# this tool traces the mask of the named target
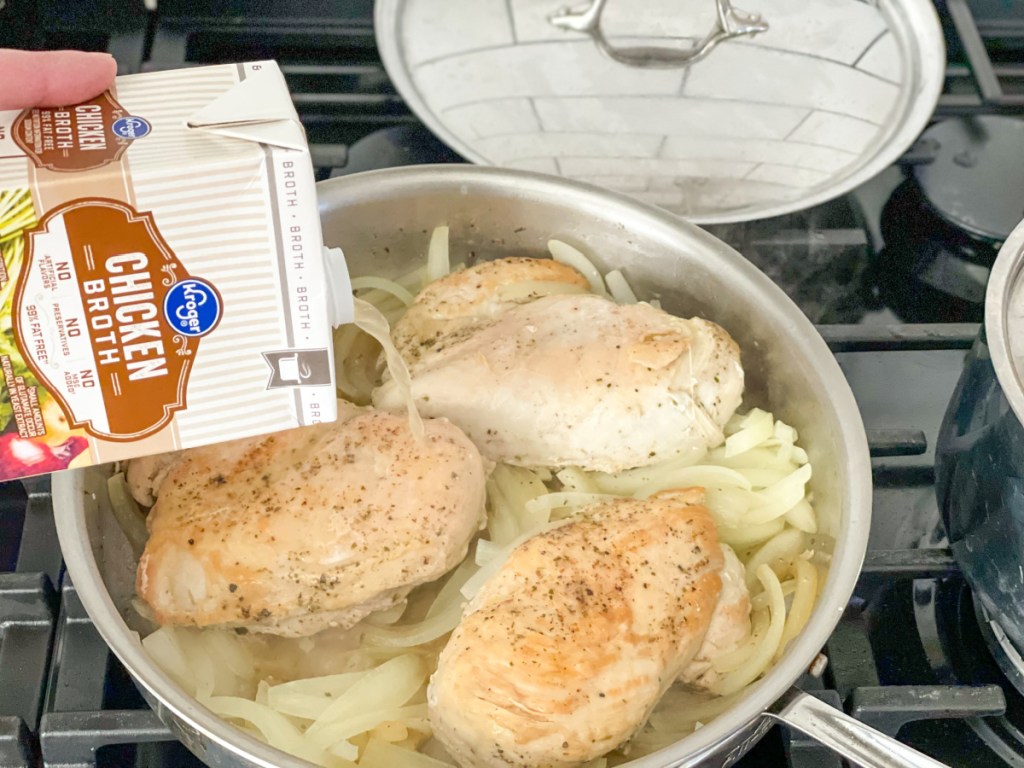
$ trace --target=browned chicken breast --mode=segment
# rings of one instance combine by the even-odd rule
[[[610,472],[647,465],[714,446],[724,439],[722,428],[740,404],[744,382],[738,346],[722,328],[703,319],[681,319],[646,304],[619,305],[601,296],[581,293],[586,280],[571,268],[546,260],[514,259],[485,263],[448,276],[428,286],[396,326],[392,336],[409,365],[415,402],[423,416],[445,416],[465,431],[488,459],[516,465],[554,467],[574,466]],[[400,409],[405,397],[393,380],[387,380],[372,394],[375,406]]]
[[[166,475],[182,456],[181,450],[132,459],[127,464],[125,473],[130,492],[137,502],[147,507],[152,506]]]
[[[492,323],[502,314],[513,307],[553,293],[586,293],[589,289],[587,279],[573,268],[549,259],[508,258],[499,260],[483,262],[471,268],[452,273],[427,285],[417,296],[415,301],[392,332],[394,345],[409,366],[414,366],[422,358],[443,351],[444,347],[464,339],[480,328]]]
[[[664,691],[699,653],[719,602],[726,562],[700,488],[642,500],[620,499],[587,507],[580,519],[530,539],[516,549],[468,605],[442,653],[428,690],[429,717],[436,736],[463,767],[569,767],[597,758],[626,741],[643,724]]]
[[[485,470],[479,452],[459,429],[444,420],[426,420],[424,441],[415,439],[404,416],[341,404],[338,422],[184,451],[163,475],[148,521],[150,536],[137,571],[137,592],[152,609],[159,624],[236,627],[288,636],[309,635],[329,626],[349,627],[365,616],[403,600],[413,586],[438,578],[462,559],[484,516]]]
[[[729,545],[720,544],[725,561],[720,574],[722,581],[722,589],[710,623],[699,650],[677,679],[695,688],[709,689],[723,676],[711,666],[715,658],[736,650],[749,639],[751,632],[751,605],[745,577],[745,568]]]

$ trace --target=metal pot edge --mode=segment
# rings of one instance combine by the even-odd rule
[[[1010,343],[1010,329],[1007,316],[1014,293],[1018,288],[1024,269],[1024,221],[1022,221],[1004,242],[991,271],[986,291],[984,321],[986,338],[998,382],[1018,419],[1024,425],[1024,380],[1014,364]]]
[[[823,339],[797,306],[768,278],[733,249],[692,224],[662,210],[599,187],[540,174],[489,167],[445,166],[403,168],[367,172],[318,184],[322,207],[334,197],[339,205],[356,185],[362,198],[369,192],[383,196],[396,184],[409,186],[441,176],[470,183],[483,179],[520,186],[538,185],[575,192],[599,207],[614,206],[620,217],[640,216],[668,232],[682,230],[719,255],[732,261],[756,290],[766,294],[818,366],[818,374],[833,396],[832,405],[841,432],[836,437],[850,477],[840,534],[842,538],[841,556],[833,562],[829,582],[805,629],[780,662],[736,706],[695,733],[662,750],[628,764],[637,768],[687,768],[703,763],[729,765],[755,744],[767,729],[764,711],[807,670],[838,622],[854,589],[866,551],[871,512],[871,467],[863,424],[850,387]],[[54,505],[58,534],[67,565],[85,607],[106,642],[139,684],[162,705],[161,717],[189,747],[189,733],[198,731],[210,740],[206,759],[216,766],[259,766],[263,768],[305,768],[310,765],[242,733],[201,706],[152,663],[122,619],[105,589],[90,547],[80,502],[75,501],[84,491],[84,470],[75,470],[54,476]]]

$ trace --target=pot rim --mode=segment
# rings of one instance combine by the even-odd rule
[[[1014,363],[1010,342],[1009,312],[1015,292],[1019,290],[1024,264],[1024,220],[1011,233],[1002,246],[991,270],[986,291],[984,322],[987,342],[998,382],[1019,421],[1024,422],[1024,380]]]
[[[844,490],[845,504],[828,581],[805,628],[780,660],[737,704],[692,734],[652,754],[629,763],[633,768],[691,765],[711,753],[737,731],[762,716],[765,710],[810,667],[841,617],[857,581],[867,548],[871,513],[871,469],[867,440],[857,403],[836,360],[815,327],[777,285],[729,246],[681,218],[635,199],[587,184],[535,173],[482,166],[441,165],[386,169],[333,179],[317,184],[322,205],[356,193],[361,200],[385,198],[443,182],[448,188],[465,188],[485,182],[513,192],[527,190],[557,197],[569,194],[591,209],[613,210],[617,221],[642,220],[671,239],[686,241],[730,262],[738,275],[788,329],[788,336],[810,361],[831,397],[830,404],[840,430],[834,435],[839,460],[846,463],[849,482]],[[150,660],[137,635],[128,629],[104,585],[90,543],[83,512],[84,469],[54,474],[53,493],[56,528],[68,570],[87,611],[104,640],[134,678],[174,716],[228,750],[266,768],[307,768],[312,764],[282,752],[233,727],[189,696]]]
[[[800,211],[832,200],[867,182],[898,159],[928,125],[943,88],[946,62],[945,41],[939,16],[932,0],[877,0],[878,7],[899,42],[904,68],[908,71],[890,115],[859,161],[848,171],[833,178],[830,185],[795,200],[775,205],[680,217],[697,224],[728,224],[775,217]],[[375,0],[374,15],[375,38],[382,62],[397,91],[416,116],[431,132],[468,161],[487,167],[497,167],[455,135],[424,100],[407,64],[400,28],[401,12],[408,0]]]

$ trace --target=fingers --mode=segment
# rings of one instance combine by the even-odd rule
[[[61,106],[75,104],[92,98],[111,86],[116,74],[116,62],[110,55],[103,53],[90,53],[75,51],[34,52],[4,49],[0,49],[0,110],[22,109],[39,106]]]

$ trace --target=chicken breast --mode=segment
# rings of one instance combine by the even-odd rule
[[[515,549],[501,568],[472,599],[442,653],[428,689],[429,715],[434,734],[465,768],[572,767],[602,755],[626,741],[643,724],[664,691],[699,652],[720,597],[725,559],[700,488],[643,500],[619,499],[587,507],[580,519],[532,538]]]
[[[393,343],[408,365],[415,366],[421,358],[442,352],[445,346],[464,340],[475,331],[492,323],[508,309],[554,293],[586,293],[590,289],[586,278],[573,268],[549,259],[507,258],[499,260],[483,262],[471,268],[452,273],[427,285],[419,294],[392,333]]]
[[[724,439],[722,428],[740,404],[744,387],[739,348],[722,328],[704,319],[681,319],[646,304],[620,305],[594,294],[560,294],[537,297],[539,278],[531,279],[520,303],[485,298],[521,285],[525,265],[556,264],[547,261],[518,259],[484,264],[439,280],[424,290],[393,331],[397,346],[409,365],[416,404],[423,416],[445,416],[463,429],[487,458],[516,465],[554,467],[574,466],[610,472],[646,465],[718,444]],[[393,380],[386,380],[372,395],[377,407],[396,409],[403,405],[403,394]],[[568,280],[565,270],[578,276],[571,289],[578,289],[583,276],[559,264],[558,280]]]
[[[712,664],[716,657],[736,651],[751,637],[751,605],[745,576],[746,570],[730,546],[720,544],[725,562],[720,573],[722,581],[722,589],[710,623],[698,652],[677,679],[696,688],[710,689],[723,675],[715,670]]]
[[[236,627],[288,636],[309,635],[329,626],[349,627],[368,614],[402,601],[413,586],[438,578],[465,557],[468,543],[483,522],[486,471],[477,449],[458,428],[444,420],[427,420],[422,443],[412,435],[405,416],[341,405],[338,422],[184,451],[166,473],[148,517],[150,536],[137,571],[137,591],[161,624]]]
[[[132,459],[127,462],[125,474],[129,490],[135,500],[148,508],[153,505],[163,481],[170,470],[180,459],[182,455],[182,451],[175,451]]]

